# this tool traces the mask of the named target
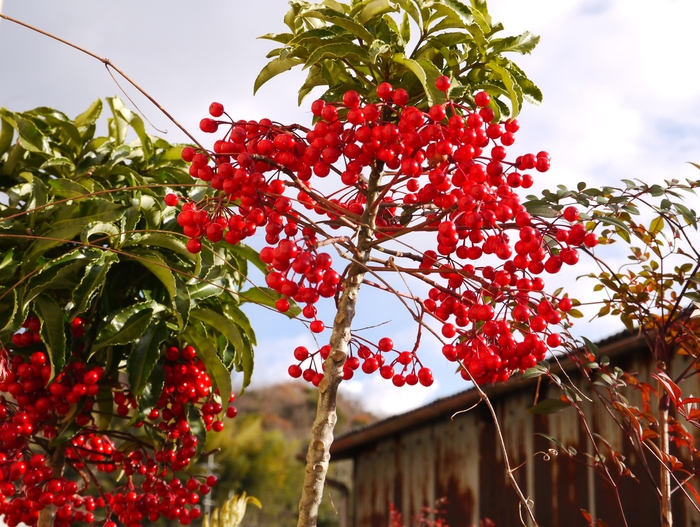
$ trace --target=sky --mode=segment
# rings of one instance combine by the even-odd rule
[[[545,101],[539,106],[526,106],[519,118],[521,126],[514,152],[550,152],[553,168],[536,181],[538,190],[562,183],[570,187],[583,180],[591,186],[614,183],[624,178],[656,182],[700,176],[688,161],[700,162],[700,74],[697,67],[700,45],[695,28],[700,16],[700,1],[686,0],[490,0],[489,5],[493,18],[504,23],[506,35],[528,30],[541,36],[541,43],[532,54],[515,60],[542,89]],[[309,123],[311,99],[298,108],[296,90],[303,80],[302,71],[291,71],[272,80],[253,97],[252,85],[273,43],[255,38],[265,33],[285,31],[282,18],[288,7],[282,0],[231,1],[121,0],[117,3],[91,0],[0,0],[2,12],[74,43],[112,61],[207,145],[212,139],[196,129],[212,100],[221,102],[236,119],[272,118],[280,122]],[[17,112],[40,106],[51,106],[75,117],[97,98],[123,94],[100,62],[64,45],[4,20],[0,20],[0,106]],[[396,389],[377,375],[343,383],[342,390],[361,399],[369,409],[383,415],[400,413],[468,387],[439,353],[439,345],[427,343],[420,355],[437,374],[434,386]],[[286,322],[260,309],[250,309],[259,340],[253,386],[284,381],[296,345],[315,345],[301,324]],[[416,329],[386,297],[367,296],[361,300],[356,328],[387,323],[374,333],[385,331],[403,349],[411,349]],[[152,124],[150,131],[176,143],[185,139],[176,127],[132,88],[120,81],[130,98]],[[580,265],[547,283],[563,285],[577,297],[589,295],[593,283],[574,279],[589,269]],[[578,322],[574,330],[595,341],[617,332],[622,326],[611,318],[594,323]],[[625,256],[612,251],[609,259],[621,263]]]

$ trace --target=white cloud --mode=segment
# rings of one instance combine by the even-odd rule
[[[400,388],[395,387],[390,380],[386,380],[375,374],[371,376],[356,380],[355,379],[341,383],[340,392],[347,395],[361,399],[368,410],[380,416],[388,416],[403,413],[418,408],[436,397],[440,388],[440,384],[437,380],[431,387],[425,387],[420,385],[412,386],[405,385]]]

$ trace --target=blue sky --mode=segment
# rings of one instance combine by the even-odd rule
[[[545,93],[542,106],[525,108],[519,119],[522,127],[515,148],[522,152],[548,150],[552,157],[552,169],[536,183],[539,189],[561,183],[574,187],[579,180],[594,185],[635,177],[655,182],[671,178],[697,178],[700,174],[686,161],[700,161],[700,85],[697,61],[700,51],[695,25],[700,18],[700,4],[695,0],[490,0],[493,18],[504,23],[508,34],[529,30],[543,38],[534,53],[517,61]],[[257,0],[253,2],[164,0],[105,2],[90,0],[4,0],[1,11],[71,41],[113,61],[158,100],[188,128],[195,131],[211,100],[221,101],[236,119],[269,117],[282,122],[309,122],[308,106],[297,107],[295,87],[301,85],[302,72],[290,72],[268,83],[253,98],[252,85],[271,43],[255,39],[260,34],[283,30],[282,17],[288,7],[282,0]],[[119,89],[99,62],[28,30],[0,20],[0,105],[16,111],[49,105],[75,116],[97,98],[119,94]],[[387,413],[400,412],[467,387],[440,355],[438,345],[427,343],[421,355],[436,372],[437,382],[432,388],[397,389],[378,377],[347,383],[343,389],[360,397],[376,412]],[[284,380],[294,346],[313,343],[310,336],[299,323],[288,323],[259,310],[252,311],[259,337],[254,385]],[[414,328],[385,297],[370,295],[361,300],[358,326],[391,322],[380,329],[405,348],[412,347]],[[127,91],[149,120],[175,142],[183,139],[172,124],[129,87]],[[579,323],[576,330],[595,340],[621,329],[612,319],[593,324]],[[593,284],[573,280],[586,269],[578,265],[574,273],[556,278],[579,298],[588,295]],[[611,259],[621,261],[625,256],[611,252]],[[211,139],[197,132],[205,143]]]

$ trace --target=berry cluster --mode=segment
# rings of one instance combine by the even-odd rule
[[[406,384],[411,385],[421,384],[426,387],[433,384],[433,375],[430,369],[423,366],[415,353],[395,350],[393,341],[387,337],[380,339],[376,346],[351,342],[349,349],[349,355],[343,367],[343,379],[348,380],[352,378],[356,370],[360,369],[368,375],[378,371],[383,378],[392,380],[395,386],[400,387]],[[297,347],[294,351],[294,356],[298,363],[290,366],[288,370],[289,375],[294,378],[301,377],[317,387],[323,377],[321,370],[314,361],[315,357],[319,356],[321,361],[325,361],[331,350],[329,345],[325,345],[316,352],[312,353],[304,346]],[[383,354],[392,352],[396,354],[390,363]],[[301,367],[308,361],[307,367]]]
[[[46,352],[41,349],[25,351],[25,339],[14,336],[12,350],[1,349],[6,368],[0,384],[0,477],[0,515],[10,527],[20,524],[36,525],[41,511],[50,505],[56,508],[54,525],[61,527],[77,522],[94,523],[96,511],[102,509],[107,521],[105,525],[116,526],[111,517],[125,525],[140,525],[146,520],[153,522],[162,517],[187,525],[199,517],[201,512],[197,504],[216,482],[216,477],[188,477],[184,483],[177,476],[197,456],[199,440],[188,419],[193,409],[200,415],[206,430],[222,431],[223,406],[202,363],[192,346],[168,348],[162,360],[165,378],[160,398],[143,421],[139,421],[138,404],[126,385],[107,377],[103,368],[86,364],[76,350],[64,370],[51,380],[51,369]],[[104,396],[101,386],[107,386],[113,394],[113,418],[134,419],[137,431],[146,427],[162,441],[143,441],[138,432],[100,430],[96,421],[105,409],[104,404],[97,405],[98,396]],[[111,473],[122,471],[125,477],[121,485],[109,492],[99,489],[99,495],[87,495],[88,485],[76,483],[72,478],[79,477],[84,483],[102,473]],[[41,329],[39,318],[29,316],[18,335],[38,335]],[[60,434],[77,426],[72,438],[55,447],[49,442]],[[74,340],[84,335],[84,322],[70,325]],[[225,416],[235,417],[232,394]],[[41,348],[44,343],[32,336],[30,345]]]
[[[313,332],[319,333],[326,329],[314,306],[319,299],[337,296],[342,289],[341,276],[333,269],[330,255],[318,251],[320,237],[329,239],[328,229],[348,227],[357,233],[367,219],[368,207],[376,211],[373,229],[377,243],[415,232],[433,233],[436,247],[421,254],[417,268],[402,267],[402,272],[416,276],[431,286],[428,298],[422,300],[423,312],[440,322],[442,336],[449,340],[443,350],[446,359],[460,362],[463,377],[480,383],[506,380],[514,371],[531,367],[562,340],[553,329],[571,308],[571,300],[547,295],[541,273],[557,273],[563,264],[572,265],[578,261],[578,247],[596,245],[596,234],[587,233],[573,206],[554,220],[533,217],[522,204],[516,189],[533,185],[532,171],[545,172],[551,166],[548,152],[522,155],[508,162],[506,148],[514,144],[520,123],[513,119],[497,123],[489,94],[479,91],[470,105],[453,102],[433,105],[426,111],[410,105],[407,91],[382,82],[370,101],[350,90],[339,104],[316,100],[311,107],[316,123],[312,129],[275,124],[269,120],[235,122],[219,118],[225,114],[222,104],[212,103],[209,118],[201,120],[200,129],[212,133],[226,127],[211,153],[184,148],[182,158],[191,163],[189,173],[219,191],[198,203],[186,202],[178,217],[192,252],[201,251],[201,238],[237,244],[264,227],[267,245],[260,255],[269,268],[266,284],[280,294],[277,310],[288,311],[291,299],[300,304]],[[344,370],[348,379],[359,366],[368,374],[378,370],[397,385],[433,382],[431,372],[418,363],[415,352],[398,352],[391,364],[385,364],[384,354],[392,350],[378,344],[375,354],[366,346],[354,346]],[[290,375],[318,384],[321,373],[314,360],[327,346],[312,355],[303,347],[294,351],[298,363],[289,368]],[[311,178],[325,178],[332,174],[341,182],[328,193],[313,189]],[[369,203],[368,173],[383,172],[379,194]],[[448,77],[440,77],[435,85],[447,94],[450,84]],[[177,204],[177,196],[168,196],[168,204]]]

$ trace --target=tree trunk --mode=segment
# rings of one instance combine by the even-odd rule
[[[57,446],[47,464],[47,465],[52,471],[54,477],[61,477],[65,466],[65,457],[66,443]],[[55,506],[49,505],[40,511],[37,527],[53,527],[56,510]]]
[[[662,457],[662,462],[660,468],[660,483],[659,488],[661,495],[661,527],[672,527],[673,523],[672,517],[671,498],[671,479],[668,465]],[[669,414],[670,400],[668,394],[664,393],[662,386],[659,386],[660,394],[663,393],[659,402],[659,447],[663,456],[669,456],[669,451],[668,414]]]
[[[349,266],[333,325],[330,343],[331,351],[324,365],[324,377],[319,386],[319,397],[316,417],[312,429],[312,438],[307,451],[305,476],[299,508],[298,527],[313,527],[317,526],[318,510],[321,502],[330,459],[330,447],[334,439],[333,432],[337,419],[336,409],[337,391],[343,376],[343,370],[351,337],[351,327],[356,308],[359,290],[365,275],[365,266],[370,254],[378,208],[376,202],[381,172],[374,170],[370,177],[363,223],[358,233],[357,250],[354,260]]]

